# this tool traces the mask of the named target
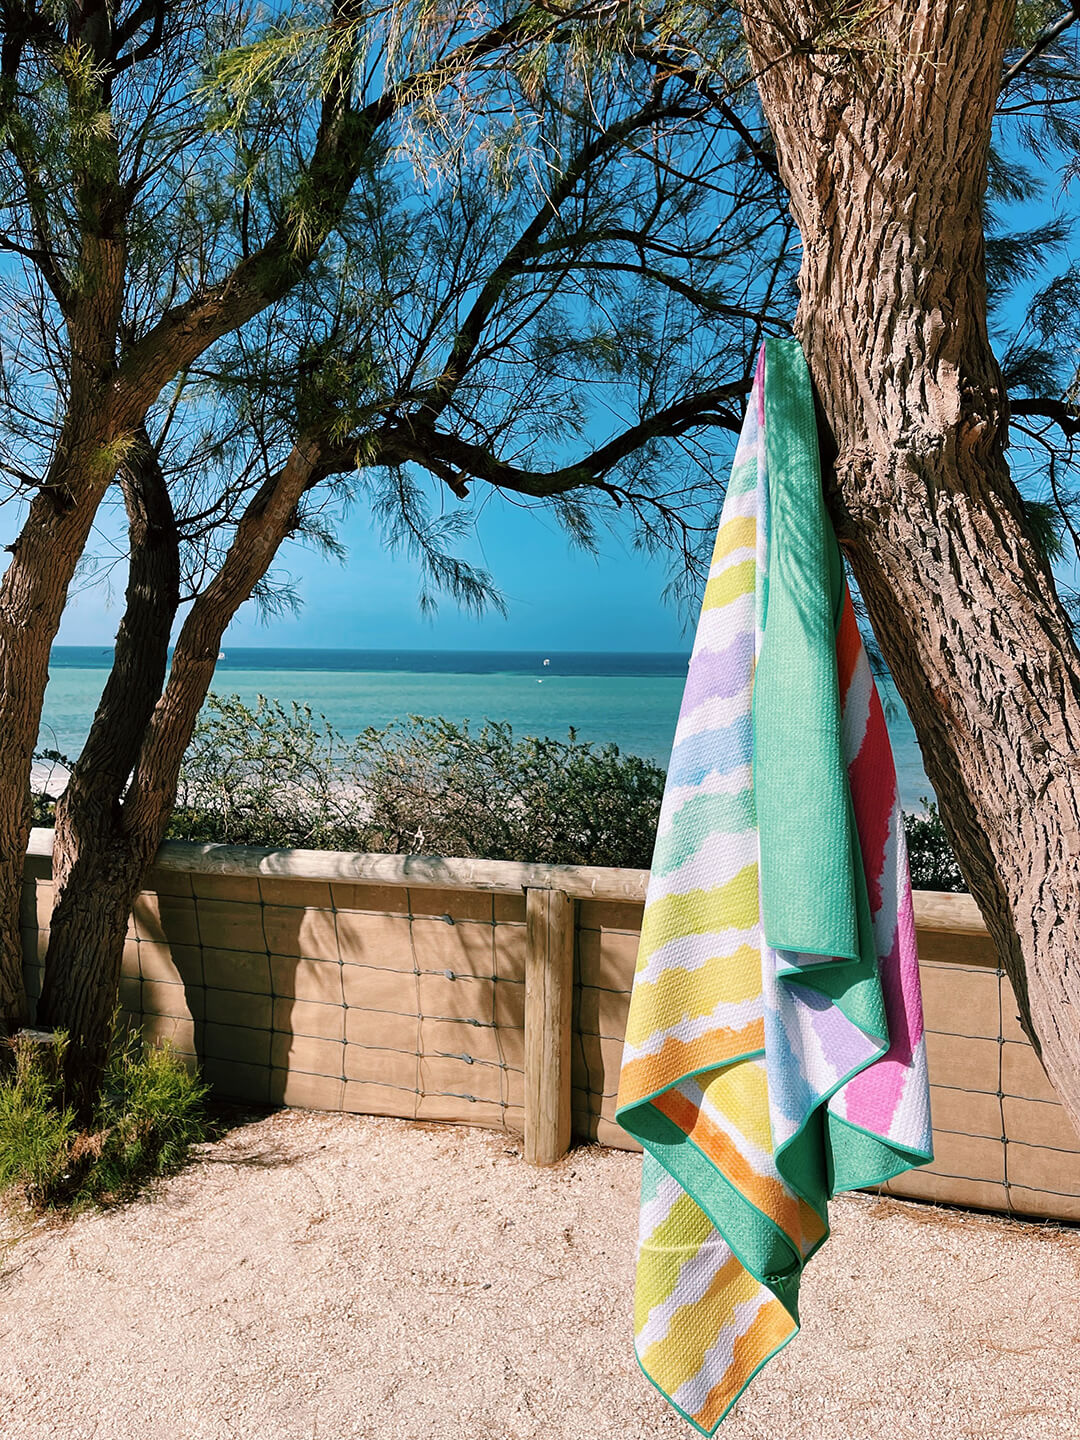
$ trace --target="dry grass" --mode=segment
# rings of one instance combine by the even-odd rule
[[[592,1148],[578,1150],[549,1172],[530,1169],[509,1136],[375,1119],[285,1110],[236,1127],[149,1200],[52,1228],[34,1226],[0,1252],[0,1436],[8,1440],[442,1440],[685,1440],[692,1432],[648,1389],[632,1358],[629,1321],[639,1162],[635,1156]],[[1063,1227],[1026,1224],[869,1196],[851,1196],[834,1205],[834,1236],[807,1273],[803,1334],[758,1377],[720,1433],[725,1440],[1073,1440],[1080,1434],[1080,1234]]]

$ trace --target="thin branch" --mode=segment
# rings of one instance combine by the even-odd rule
[[[600,158],[623,142],[636,131],[654,124],[666,115],[668,107],[650,104],[597,135],[580,149],[553,185],[542,206],[485,280],[475,301],[455,335],[445,367],[425,397],[422,412],[426,420],[434,422],[447,407],[457,387],[470,365],[486,324],[510,282],[519,275],[534,257],[536,248],[548,226],[558,217],[561,206],[573,193],[581,179]]]
[[[122,405],[130,405],[137,414],[177,370],[191,365],[209,346],[288,292],[308,268],[342,214],[377,132],[422,88],[449,83],[461,70],[503,46],[524,26],[528,16],[519,16],[457,47],[430,71],[403,79],[360,110],[352,106],[349,82],[343,80],[324,100],[312,158],[307,168],[310,191],[323,196],[321,221],[303,241],[295,234],[295,216],[289,208],[270,238],[217,285],[171,309],[127,354],[119,367],[117,389]]]
[[[1042,31],[1022,57],[1006,70],[1002,82],[1002,91],[1040,56],[1044,53],[1063,32],[1080,19],[1080,3],[1074,3],[1061,16]]]
[[[649,280],[670,290],[698,308],[726,318],[771,324],[779,328],[785,323],[780,317],[770,316],[759,311],[730,305],[676,276],[649,266],[620,261],[610,261],[589,259],[587,271],[623,273]],[[533,274],[547,273],[567,274],[571,267],[569,262],[563,265],[545,264],[529,265],[524,273]]]
[[[441,430],[420,418],[393,422],[374,434],[323,448],[318,466],[313,471],[312,485],[362,466],[386,466],[412,462],[430,470],[462,499],[467,493],[465,482],[470,477],[501,488],[540,498],[559,496],[580,488],[597,488],[613,494],[616,489],[605,477],[620,463],[651,440],[677,437],[692,429],[709,425],[738,433],[742,417],[725,406],[746,396],[748,381],[698,391],[668,405],[632,425],[576,462],[550,471],[532,470],[503,461],[486,447]]]

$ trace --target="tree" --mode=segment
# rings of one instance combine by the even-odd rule
[[[137,532],[155,549],[163,534],[161,512],[145,494],[154,465],[146,420],[165,387],[186,373],[222,339],[295,290],[333,234],[392,122],[438,113],[437,97],[477,71],[495,88],[503,71],[573,21],[526,6],[485,28],[466,15],[436,16],[423,6],[364,7],[350,0],[312,6],[266,36],[242,6],[165,5],[143,0],[120,6],[85,0],[61,8],[6,0],[0,8],[0,203],[4,219],[0,247],[10,259],[4,278],[17,293],[4,356],[7,409],[22,425],[8,468],[29,498],[26,517],[0,584],[0,1028],[12,1030],[26,1017],[16,916],[29,819],[28,780],[53,637],[101,500],[123,468]],[[215,49],[227,74],[247,92],[241,146],[227,144],[238,120],[190,82]],[[297,112],[297,86],[272,84],[281,50],[297,58],[319,55],[322,73],[316,101]],[[300,436],[289,483],[315,452]]]
[[[222,257],[237,252],[239,274],[281,231],[282,193],[293,206],[292,239],[274,262],[290,281],[179,365],[175,395],[193,394],[224,419],[178,457],[172,440],[185,406],[154,396],[104,468],[119,477],[133,538],[127,612],[94,731],[58,820],[59,901],[43,1013],[76,1023],[92,1058],[115,977],[126,905],[168,819],[179,765],[229,617],[266,576],[280,543],[317,520],[325,489],[351,476],[392,536],[425,556],[434,580],[482,601],[488,581],[459,567],[446,544],[458,520],[425,513],[419,468],[461,501],[476,482],[547,502],[587,541],[597,502],[633,512],[644,540],[689,542],[686,486],[657,484],[657,468],[709,427],[733,428],[758,337],[783,326],[791,209],[804,241],[798,325],[822,399],[830,507],[878,635],[913,717],[964,873],[986,915],[1053,1080],[1080,1122],[1080,1026],[1073,1025],[1077,818],[1069,770],[1076,720],[1076,657],[1068,616],[1054,589],[1045,511],[1022,497],[1005,464],[1009,388],[1014,428],[1041,459],[1068,529],[1072,496],[1058,487],[1080,419],[1051,350],[1080,294],[1075,271],[1055,278],[1030,299],[1031,325],[1007,347],[1003,375],[988,344],[986,271],[1020,278],[1061,239],[1061,227],[985,240],[985,194],[1019,195],[1024,183],[990,144],[996,94],[1032,149],[1076,148],[1077,64],[1059,46],[1075,15],[1054,18],[1045,4],[944,7],[913,0],[884,5],[748,0],[742,9],[751,65],[733,37],[731,7],[663,9],[612,25],[612,13],[523,10],[478,36],[471,8],[418,31],[425,84],[389,84],[382,54],[365,70],[321,63],[328,29],[284,24],[232,51],[216,73],[222,130],[193,123],[192,134],[249,179],[189,206],[172,289],[219,294]],[[294,136],[323,133],[327,106],[339,116],[367,115],[362,159],[297,170]],[[634,412],[596,441],[579,399],[598,380]],[[138,354],[178,307],[155,280],[124,344]],[[32,186],[19,167],[22,229],[11,239],[38,273]],[[166,638],[181,589],[192,602],[164,689]],[[438,185],[407,188],[388,158],[405,150]],[[402,10],[389,9],[385,43],[396,55]],[[401,254],[431,256],[433,269],[401,267]],[[87,493],[95,507],[109,482],[100,472]],[[492,205],[490,179],[501,181],[508,206]],[[703,228],[702,197],[721,211]],[[626,167],[631,189],[611,185]]]
[[[902,0],[874,7],[802,0],[745,0],[743,15],[752,66],[803,245],[797,330],[811,365],[831,450],[827,487],[830,509],[887,661],[909,709],[957,856],[1016,991],[1023,1021],[1074,1121],[1080,1126],[1080,793],[1076,757],[1080,734],[1080,663],[1069,619],[1007,466],[1010,412],[1007,388],[988,338],[984,214],[995,106],[1004,83],[1008,100],[1033,110],[1055,86],[1057,101],[1077,105],[1076,65],[1053,46],[1080,14],[1075,6],[1017,48],[1013,3],[975,5]],[[1056,419],[1075,434],[1076,409],[1058,401]],[[1016,413],[1055,416],[1047,406],[1029,400]],[[1049,7],[1027,7],[1043,20]]]
[[[209,685],[222,637],[235,612],[266,580],[281,543],[314,528],[328,488],[348,478],[396,540],[416,548],[435,583],[478,605],[491,595],[489,583],[449,553],[462,511],[444,521],[425,512],[416,466],[463,502],[473,481],[545,500],[586,544],[595,521],[578,491],[634,514],[643,544],[672,540],[693,559],[696,487],[714,504],[713,476],[693,450],[693,435],[712,426],[735,428],[755,349],[788,262],[789,225],[779,212],[775,174],[747,149],[744,136],[714,104],[701,77],[628,50],[602,83],[567,65],[567,52],[589,39],[562,15],[553,39],[527,8],[498,35],[526,27],[531,41],[491,76],[495,42],[464,12],[448,20],[455,63],[425,61],[440,84],[390,87],[367,47],[331,64],[300,22],[275,23],[213,62],[214,160],[253,177],[233,196],[213,184],[177,213],[159,208],[134,335],[162,329],[159,270],[214,274],[222,253],[260,254],[277,234],[280,183],[272,183],[306,112],[321,135],[327,107],[350,116],[354,89],[372,123],[345,176],[309,163],[302,173],[303,210],[323,218],[286,286],[270,294],[176,366],[169,393],[150,396],[115,465],[129,530],[128,590],[112,668],[86,744],[57,809],[54,871],[57,887],[38,1020],[71,1032],[66,1061],[71,1098],[88,1108],[105,1058],[128,913],[170,819],[181,761]],[[155,131],[157,90],[135,88],[128,100],[140,133]],[[621,418],[596,417],[581,397],[591,381]],[[427,113],[448,76],[458,114]],[[54,317],[38,308],[47,350],[62,343]],[[183,598],[189,603],[169,665],[168,642]],[[766,240],[770,254],[748,266],[749,242]]]

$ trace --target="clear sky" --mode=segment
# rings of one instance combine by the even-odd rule
[[[261,620],[252,604],[245,605],[228,633],[225,645],[352,648],[688,651],[691,637],[683,628],[684,616],[661,597],[669,577],[664,562],[635,550],[627,540],[603,532],[598,556],[575,551],[554,519],[541,511],[525,510],[495,498],[482,509],[474,541],[459,546],[459,553],[488,570],[508,602],[507,618],[494,613],[478,619],[462,613],[451,599],[443,599],[434,620],[422,616],[418,604],[418,569],[406,555],[389,556],[364,507],[356,508],[340,528],[349,556],[344,563],[291,545],[280,567],[295,583],[303,604],[298,615]],[[125,572],[117,565],[106,583],[77,578],[58,639],[61,645],[110,645],[121,613]],[[10,505],[0,508],[0,545],[9,544],[22,516]],[[717,467],[726,477],[727,460]]]

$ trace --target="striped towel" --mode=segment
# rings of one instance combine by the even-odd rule
[[[758,1369],[797,1332],[801,1269],[828,1236],[827,1199],[838,1191],[873,1185],[932,1158],[927,1074],[910,885],[893,762],[882,708],[860,638],[836,543],[824,510],[810,378],[797,341],[769,341],[763,347],[720,523],[672,754],[651,871],[620,1081],[618,1120],[645,1147],[635,1305],[636,1354],[647,1377],[694,1427],[710,1435]]]

